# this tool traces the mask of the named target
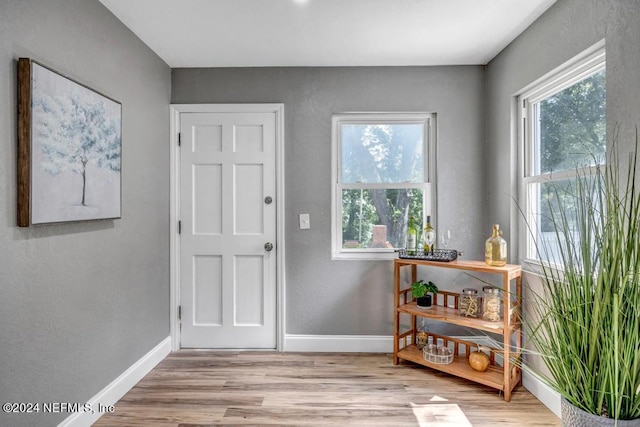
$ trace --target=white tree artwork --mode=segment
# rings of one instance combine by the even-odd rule
[[[120,181],[121,157],[121,104],[33,62],[32,113],[32,155],[31,220],[33,224],[120,217],[121,186]]]

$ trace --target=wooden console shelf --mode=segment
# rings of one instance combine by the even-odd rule
[[[499,390],[503,392],[505,401],[510,401],[513,389],[522,382],[521,369],[513,362],[521,358],[522,336],[519,314],[522,298],[521,265],[508,265],[501,267],[491,267],[480,261],[463,261],[441,262],[407,259],[395,259],[394,264],[394,301],[395,305],[394,326],[394,365],[402,359],[473,381]],[[465,317],[458,314],[458,294],[444,290],[439,291],[432,307],[428,309],[418,308],[411,296],[411,284],[417,280],[417,266],[463,270],[501,275],[503,294],[502,299],[503,319],[499,322],[492,322],[477,318]],[[454,350],[453,362],[449,364],[435,364],[424,359],[422,351],[417,345],[417,320],[422,317],[500,335],[503,337],[503,349],[490,349],[490,365],[484,373],[472,370],[467,359],[471,350],[477,348],[477,344],[450,337],[429,333],[431,340]],[[411,283],[402,284],[400,271],[405,267],[411,268]],[[401,316],[409,316],[410,324],[408,330],[401,331]],[[496,364],[496,354],[502,361],[502,365]],[[515,288],[511,288],[511,281],[515,281]]]
[[[465,356],[454,356],[454,361],[450,364],[437,364],[429,362],[423,358],[422,350],[418,349],[415,345],[411,345],[401,350],[398,354],[400,358],[460,377],[480,383],[498,389],[502,389],[503,379],[503,370],[490,365],[487,370],[483,374],[480,378],[479,373],[471,368]]]

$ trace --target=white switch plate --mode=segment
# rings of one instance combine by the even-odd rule
[[[300,214],[299,217],[299,227],[301,230],[304,229],[310,229],[310,218],[309,214]]]

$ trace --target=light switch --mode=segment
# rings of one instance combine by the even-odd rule
[[[310,229],[310,218],[309,214],[300,214],[299,217],[299,227],[301,230],[304,229]]]

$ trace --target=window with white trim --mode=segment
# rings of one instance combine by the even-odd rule
[[[387,259],[395,257],[394,250],[405,246],[406,230],[410,217],[414,218],[416,228],[420,231],[426,216],[431,213],[435,171],[435,114],[425,113],[345,113],[332,116],[332,258],[337,259]]]
[[[577,176],[592,176],[597,166],[605,164],[606,150],[606,90],[605,49],[602,43],[532,87],[518,97],[521,146],[520,152],[521,178],[519,201],[524,218],[520,231],[520,254],[523,261],[542,262],[553,262],[560,248],[549,213],[559,206],[563,206],[565,212],[570,212],[566,222],[571,226],[573,221],[570,214],[576,206],[573,187]],[[539,252],[535,248],[545,248]]]

